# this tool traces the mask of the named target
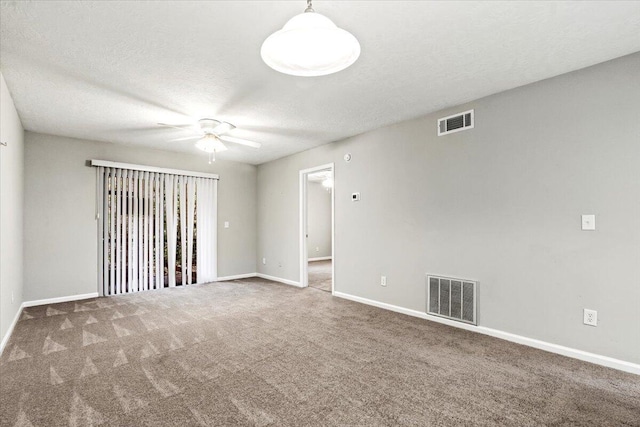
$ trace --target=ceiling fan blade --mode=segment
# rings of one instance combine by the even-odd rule
[[[157,123],[157,125],[164,127],[174,128],[182,130],[197,130],[196,126],[194,125],[174,125],[163,123]]]
[[[226,136],[220,136],[219,138],[224,141],[238,144],[247,146],[252,148],[256,148],[257,149],[261,147],[261,144],[256,142],[246,140],[228,136],[224,135]]]
[[[228,132],[236,128],[237,127],[227,122],[220,122],[212,131],[214,134],[219,136]]]
[[[193,135],[195,136],[190,136],[186,137],[173,139],[168,141],[169,142],[174,142],[191,140],[200,139],[204,136],[202,135]]]

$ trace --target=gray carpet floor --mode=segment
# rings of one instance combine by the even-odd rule
[[[329,292],[332,290],[332,260],[324,260],[320,261],[312,261],[308,263],[308,286],[314,288]]]
[[[0,360],[0,426],[77,426],[102,425],[125,426],[209,426],[218,425],[289,426],[315,425],[368,426],[406,425],[419,426],[499,425],[518,426],[593,426],[640,425],[640,377],[447,326],[340,299],[314,289],[300,289],[259,279],[250,279],[35,307],[25,309]]]

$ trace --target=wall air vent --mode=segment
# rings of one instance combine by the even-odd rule
[[[438,122],[438,136],[440,136],[465,130],[470,129],[474,127],[474,110],[470,110],[465,112],[460,113],[439,119]]]
[[[427,314],[435,315],[475,325],[477,324],[476,307],[478,282],[464,279],[427,275]]]

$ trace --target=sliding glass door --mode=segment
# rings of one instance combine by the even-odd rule
[[[200,283],[216,280],[217,210],[217,180],[176,174],[119,168],[99,167],[98,173],[99,265],[99,284],[103,295],[112,295]]]

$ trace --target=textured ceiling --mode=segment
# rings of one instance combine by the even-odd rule
[[[192,142],[168,142],[187,134],[179,130],[156,128],[156,122],[185,123],[207,116],[235,123],[237,128],[228,135],[262,142],[260,151],[233,145],[218,157],[257,164],[467,101],[639,51],[640,2],[519,2],[315,1],[313,7],[356,36],[362,45],[361,58],[351,67],[334,75],[312,78],[294,77],[277,73],[262,63],[259,52],[263,40],[306,6],[304,1],[216,2],[59,2],[2,2],[0,18],[0,65],[25,128],[30,131],[180,151],[197,152]]]

